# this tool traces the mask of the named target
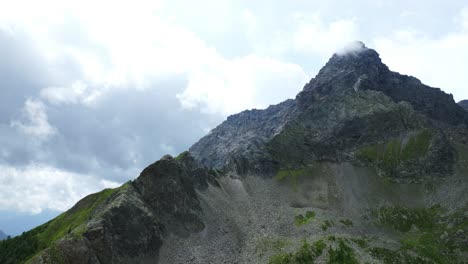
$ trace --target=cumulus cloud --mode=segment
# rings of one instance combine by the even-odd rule
[[[223,115],[232,114],[250,108],[264,108],[273,103],[277,103],[289,98],[294,97],[300,90],[303,85],[307,81],[307,77],[302,68],[295,64],[282,62],[269,58],[263,58],[253,55],[231,60],[221,59],[217,62],[192,72],[189,76],[187,88],[181,93],[177,95],[185,108],[191,109],[199,107],[204,111],[210,113],[219,113]]]
[[[49,87],[45,88],[40,91],[40,96],[48,102],[52,104],[82,103],[87,105],[91,104],[101,95],[101,91],[97,89],[90,88],[87,84],[80,81],[75,81],[68,87]]]
[[[353,55],[353,54],[357,54],[364,50],[365,48],[365,44],[359,41],[353,41],[340,48],[336,51],[336,54],[342,56],[350,54]]]
[[[72,5],[59,1],[52,3],[31,7],[21,12],[25,3],[2,3],[0,19],[0,53],[4,59],[0,63],[0,85],[2,89],[0,121],[0,162],[5,170],[1,177],[0,188],[18,191],[18,195],[3,192],[0,210],[18,210],[36,213],[44,209],[63,210],[87,193],[101,189],[108,182],[122,183],[137,176],[142,169],[168,152],[173,155],[186,149],[209,128],[221,121],[223,116],[215,115],[211,116],[183,110],[175,94],[183,90],[186,84],[187,71],[200,64],[201,56],[209,56],[213,49],[209,48],[192,33],[161,18],[152,16],[158,7],[153,8],[153,2],[142,5],[127,2],[128,6],[112,3],[114,7],[110,12],[106,5],[89,6],[86,2]],[[44,188],[44,192],[38,192],[37,185]],[[102,13],[107,13],[106,20],[102,20]],[[121,19],[130,15],[136,19]],[[61,184],[68,184],[62,189],[58,188]],[[36,182],[28,179],[37,176]],[[23,200],[17,197],[30,195]],[[23,43],[35,43],[31,47]]]
[[[16,120],[11,122],[11,126],[28,135],[40,141],[45,140],[51,136],[56,133],[56,129],[49,124],[45,106],[41,101],[36,101],[29,99],[25,103],[24,107],[22,111],[22,120]]]
[[[324,23],[319,15],[315,15],[311,18],[300,15],[297,15],[296,19],[298,22],[298,27],[294,33],[293,38],[294,48],[302,52],[324,54],[324,56],[328,56],[337,50],[338,50],[349,43],[358,39],[359,33],[358,27],[354,19],[340,19],[333,21],[330,23]]]
[[[412,75],[417,77],[427,84],[435,87],[439,87],[448,92],[454,94],[455,100],[460,100],[468,98],[468,92],[466,85],[468,78],[466,72],[468,57],[468,31],[465,27],[468,20],[466,13],[467,9],[463,9],[458,17],[456,27],[451,31],[445,34],[434,37],[418,31],[410,30],[399,30],[394,32],[388,36],[376,38],[374,42],[375,48],[379,51],[384,62],[393,70]]]
[[[4,210],[16,210],[22,212],[29,212],[35,214],[41,213],[45,209],[60,211],[68,209],[79,199],[90,193],[96,192],[104,188],[114,188],[118,186],[116,182],[98,179],[89,175],[83,175],[64,171],[45,165],[33,164],[23,168],[17,168],[6,165],[0,165],[0,185],[2,190],[0,193],[0,207]]]

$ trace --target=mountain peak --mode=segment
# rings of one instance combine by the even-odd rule
[[[358,71],[364,73],[369,71],[382,69],[384,70],[388,70],[387,66],[383,64],[378,53],[373,49],[366,47],[364,43],[359,41],[357,41],[347,45],[343,48],[335,53],[333,55],[328,62],[322,69],[319,73],[319,75],[326,75],[331,74],[335,75],[338,73],[346,73]]]
[[[417,78],[393,72],[383,63],[377,51],[366,47],[363,42],[356,42],[349,45],[341,51],[334,54],[326,64],[312,80],[306,84],[303,90],[296,97],[298,108],[303,111],[318,102],[332,96],[343,93],[351,93],[366,90],[373,90],[382,92],[396,102],[405,101],[411,104],[415,110],[422,112],[429,116],[430,118],[452,124],[468,123],[468,118],[465,111],[454,102],[452,95],[445,93],[438,88],[434,88],[424,85]]]
[[[297,97],[300,108],[305,109],[312,103],[317,100],[326,96],[334,94],[341,91],[348,91],[360,89],[370,89],[370,87],[377,87],[382,77],[388,75],[390,71],[388,67],[382,62],[378,53],[374,50],[366,47],[363,42],[358,41],[349,44],[339,51],[333,54],[327,63],[311,81],[305,85],[303,90]]]

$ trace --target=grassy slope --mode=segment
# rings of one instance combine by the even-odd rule
[[[402,138],[396,138],[385,143],[368,146],[361,149],[358,153],[358,158],[372,163],[380,167],[391,176],[398,166],[402,163],[407,162],[416,161],[422,158],[426,155],[430,148],[433,135],[431,131],[427,129],[423,129],[409,138],[406,144],[404,142]]]
[[[43,250],[49,247],[56,241],[68,235],[73,236],[80,236],[85,230],[86,223],[91,217],[95,209],[114,193],[122,187],[112,189],[106,189],[97,193],[89,195],[81,200],[69,210],[63,213],[54,219],[19,236],[0,242],[0,263],[6,264],[23,263],[31,258]]]
[[[313,263],[344,264],[361,263],[362,259],[380,261],[385,264],[405,263],[426,264],[442,264],[465,263],[464,257],[468,251],[465,234],[468,233],[468,222],[465,213],[468,207],[460,208],[454,212],[448,213],[438,206],[424,208],[390,207],[382,207],[374,211],[372,215],[376,225],[393,233],[399,247],[392,249],[376,244],[375,238],[367,236],[363,237],[357,236],[351,232],[340,233],[330,232],[328,237],[321,235],[305,236],[303,241],[291,251],[289,244],[294,243],[292,238],[285,238],[274,240],[272,244],[262,243],[266,246],[274,247],[275,254],[269,258],[269,264],[290,264]],[[345,228],[352,228],[352,224],[348,226],[347,220],[339,220]],[[297,229],[308,222],[301,225],[296,225]],[[312,244],[307,241],[317,240]]]

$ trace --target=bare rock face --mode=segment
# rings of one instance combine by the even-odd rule
[[[382,63],[378,53],[375,50],[366,48],[363,43],[361,48],[358,52],[354,52],[340,55],[334,54],[324,67],[320,70],[317,76],[311,80],[297,96],[298,103],[301,109],[305,109],[318,100],[328,95],[334,94],[341,91],[352,89],[381,91],[396,102],[404,101],[410,103],[414,109],[425,114],[432,119],[439,120],[454,125],[468,121],[465,112],[454,102],[453,96],[445,93],[439,89],[430,87],[423,84],[416,78],[390,71],[386,65]]]
[[[190,171],[183,167],[171,157],[164,157],[164,158],[144,169],[140,175],[133,183],[133,185],[139,193],[145,203],[156,212],[160,212],[158,218],[164,223],[167,230],[180,235],[184,235],[191,232],[199,232],[204,228],[203,224],[199,219],[199,215],[201,211],[197,197],[195,192],[194,183],[191,178]]]
[[[279,104],[271,106],[264,110],[252,110],[244,111],[238,114],[230,116],[220,125],[214,129],[206,136],[192,146],[189,151],[197,161],[206,166],[216,168],[229,167],[240,171],[245,170],[261,171],[266,170],[272,166],[271,161],[265,148],[265,144],[275,135],[281,131],[286,123],[298,116],[297,104],[295,100],[287,100]],[[247,159],[256,161],[246,164]]]
[[[252,172],[263,174],[273,174],[281,167],[294,167],[301,166],[313,160],[332,160],[336,162],[351,161],[359,163],[366,162],[358,157],[364,146],[384,144],[396,140],[403,140],[404,144],[399,147],[404,147],[408,138],[424,129],[432,131],[431,151],[427,150],[428,157],[414,157],[401,163],[395,164],[386,169],[388,174],[404,178],[434,172],[438,174],[450,173],[455,156],[450,146],[445,143],[449,134],[438,131],[449,126],[466,126],[468,115],[459,105],[454,102],[453,97],[436,88],[432,88],[421,83],[418,79],[393,72],[382,62],[377,52],[360,43],[360,49],[346,54],[334,54],[328,62],[294,99],[263,110],[246,111],[229,118],[190,148],[192,155],[203,164],[216,168],[227,167],[241,174]],[[444,164],[436,168],[425,165],[435,163]],[[376,161],[381,169],[383,161]]]

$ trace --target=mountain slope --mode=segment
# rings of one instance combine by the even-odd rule
[[[362,45],[358,51],[333,57],[295,98],[263,110],[251,110],[232,116],[177,158],[166,156],[143,170],[138,178],[120,187],[88,196],[59,217],[16,238],[0,244],[0,263],[20,263],[27,260],[31,263],[313,263],[464,263],[468,256],[468,196],[468,146],[467,113],[448,95],[440,90],[426,86],[415,78],[392,72],[381,61],[376,51]]]
[[[232,116],[229,116],[225,122],[211,131],[208,135],[204,137],[190,148],[190,153],[203,164],[209,167],[220,168],[228,166],[235,167],[240,163],[242,158],[246,152],[252,157],[256,156],[260,159],[265,159],[265,145],[271,138],[282,130],[283,126],[298,115],[297,104],[295,100],[287,100],[279,104],[271,106],[264,110],[248,110]],[[266,159],[264,165],[257,160],[257,164],[251,164],[252,169],[263,170],[267,170],[271,165]]]
[[[87,196],[66,212],[51,221],[5,243],[0,244],[1,251],[0,258],[0,263],[20,263],[27,260],[43,250],[42,254],[36,257],[33,263],[48,263],[52,262],[67,263],[141,263],[150,262],[158,257],[158,250],[162,243],[163,235],[173,233],[184,237],[191,232],[199,232],[204,228],[203,223],[197,218],[200,213],[199,202],[194,189],[196,187],[202,189],[207,188],[208,182],[216,184],[213,172],[197,167],[189,155],[184,154],[177,161],[171,157],[165,157],[142,171],[139,177],[135,180],[115,189],[107,189],[101,192]]]
[[[328,145],[322,147],[312,142],[299,142],[284,155],[300,163],[298,156],[308,156],[320,150],[331,150],[335,152],[325,157],[323,153],[316,153],[315,158],[326,159],[343,160],[343,142],[337,142],[340,146],[330,145],[336,138],[335,132],[347,140],[357,137],[364,144],[399,136],[404,137],[404,131],[417,130],[430,126],[436,130],[449,126],[465,125],[468,119],[466,112],[454,102],[453,97],[436,88],[432,88],[423,84],[415,78],[392,72],[381,61],[377,52],[367,48],[361,43],[361,50],[343,56],[335,54],[319,72],[317,76],[311,80],[297,96],[294,101],[290,100],[262,111],[257,110],[247,111],[231,116],[224,122],[190,148],[192,155],[203,164],[207,166],[236,168],[239,173],[248,169],[258,173],[274,170],[286,164],[279,164],[271,156],[276,151],[282,151],[286,149],[273,147],[273,153],[265,148],[265,143],[271,146],[273,142],[268,142],[275,137],[279,140],[281,132],[284,139],[289,127],[295,141],[299,141],[297,131],[301,127],[310,134],[304,136],[307,140]],[[375,131],[361,131],[369,128],[369,126],[362,126],[359,122],[370,121],[370,116],[375,114]],[[438,135],[438,141],[443,141],[443,135]],[[317,130],[311,131],[310,127],[315,125]],[[329,107],[327,111],[322,111],[322,107]],[[393,112],[385,109],[390,107],[394,108]],[[388,122],[387,118],[393,119],[395,122]],[[445,155],[441,149],[440,156]],[[298,153],[297,148],[304,151]],[[289,108],[283,108],[287,103]],[[293,129],[293,124],[299,125]],[[350,156],[350,152],[344,155]]]

